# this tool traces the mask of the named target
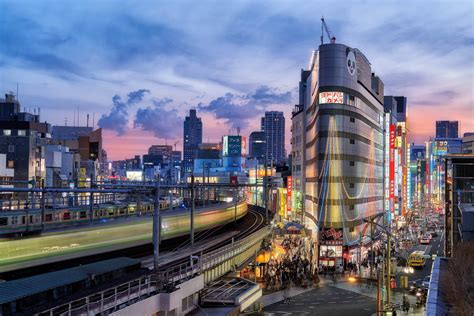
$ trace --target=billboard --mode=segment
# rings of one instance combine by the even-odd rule
[[[292,176],[288,176],[287,179],[287,211],[291,212],[292,206]]]
[[[319,104],[326,104],[330,103],[343,104],[344,102],[344,94],[341,92],[320,92],[319,97]]]
[[[390,208],[390,212],[393,213],[394,211],[394,199],[395,193],[394,195],[395,187],[395,125],[391,123],[390,127],[389,144],[389,164],[390,162],[389,169],[389,188]]]
[[[223,139],[223,156],[226,157],[238,157],[243,156],[244,153],[245,155],[245,150],[242,150],[242,136],[224,136]]]
[[[143,179],[143,172],[141,171],[126,171],[126,176],[128,180],[135,181],[142,181]]]
[[[323,245],[342,245],[343,243],[343,229],[339,229],[331,228],[326,229],[322,228],[320,234],[320,244]]]

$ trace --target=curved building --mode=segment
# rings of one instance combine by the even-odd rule
[[[302,179],[304,184],[305,208],[305,223],[319,239],[319,249],[320,264],[337,265],[342,262],[344,246],[358,245],[361,235],[368,234],[366,221],[384,213],[384,131],[383,82],[372,73],[369,61],[359,50],[341,44],[331,43],[322,45],[313,53],[308,70],[302,70],[300,86],[300,101],[304,106],[305,133],[304,138],[305,147],[303,160],[304,164]]]

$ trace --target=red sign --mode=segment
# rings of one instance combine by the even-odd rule
[[[390,127],[389,144],[389,197],[391,201],[391,213],[395,212],[394,211],[393,202],[394,198],[395,176],[395,160],[394,162],[395,156],[395,125],[391,123]]]
[[[236,176],[230,176],[230,184],[235,185],[239,184],[238,183],[238,177]]]
[[[287,179],[287,211],[291,211],[292,207],[291,208],[292,187],[292,176],[288,176]]]
[[[319,96],[319,103],[321,104],[332,103],[343,104],[343,93],[341,92],[321,92]]]

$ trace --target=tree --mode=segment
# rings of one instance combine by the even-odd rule
[[[441,292],[448,304],[451,306],[450,314],[464,316],[471,316],[474,310],[474,242],[463,242],[456,247],[455,256],[447,262],[447,268],[444,273],[441,274],[441,282],[440,286]]]

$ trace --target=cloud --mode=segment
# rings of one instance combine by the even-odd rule
[[[145,94],[151,92],[146,89],[140,89],[138,90],[129,92],[126,97],[128,97],[127,102],[122,101],[121,97],[118,95],[113,95],[112,100],[113,104],[109,114],[103,114],[98,122],[98,126],[102,128],[116,131],[117,135],[121,136],[125,134],[129,122],[128,115],[128,111],[129,107],[142,101]]]
[[[152,100],[154,107],[139,108],[136,113],[136,117],[134,126],[137,128],[141,128],[142,130],[152,132],[155,137],[162,138],[168,138],[173,139],[180,135],[183,119],[178,115],[178,111],[175,109],[165,109],[165,106],[172,102],[172,100],[168,98],[164,98],[160,99],[156,99]]]
[[[272,89],[267,86],[262,86],[258,88],[253,94],[248,96],[251,99],[261,104],[284,104],[292,102],[292,95],[291,90],[283,93],[278,93],[276,89]]]
[[[213,113],[217,119],[224,119],[226,124],[234,128],[245,128],[249,125],[250,121],[256,118],[266,110],[268,106],[280,104],[290,104],[292,100],[292,93],[289,91],[282,93],[278,93],[276,89],[272,89],[266,86],[261,86],[254,92],[243,96],[235,95],[231,93],[227,93],[223,96],[216,98],[207,104],[199,103],[198,108],[201,111]]]
[[[128,119],[128,109],[127,111],[128,104],[122,101],[120,96],[116,95],[112,98],[113,105],[111,110],[109,114],[102,115],[98,122],[98,126],[105,129],[115,130],[119,136],[123,135],[127,129]]]
[[[152,102],[155,106],[160,107],[161,107],[170,103],[174,101],[173,100],[169,98],[165,97],[161,99],[152,99]]]
[[[139,89],[141,90],[134,91],[129,93],[128,96],[128,101],[127,101],[129,105],[136,104],[142,101],[143,97],[144,97],[145,93],[150,93],[150,91],[146,89]]]

